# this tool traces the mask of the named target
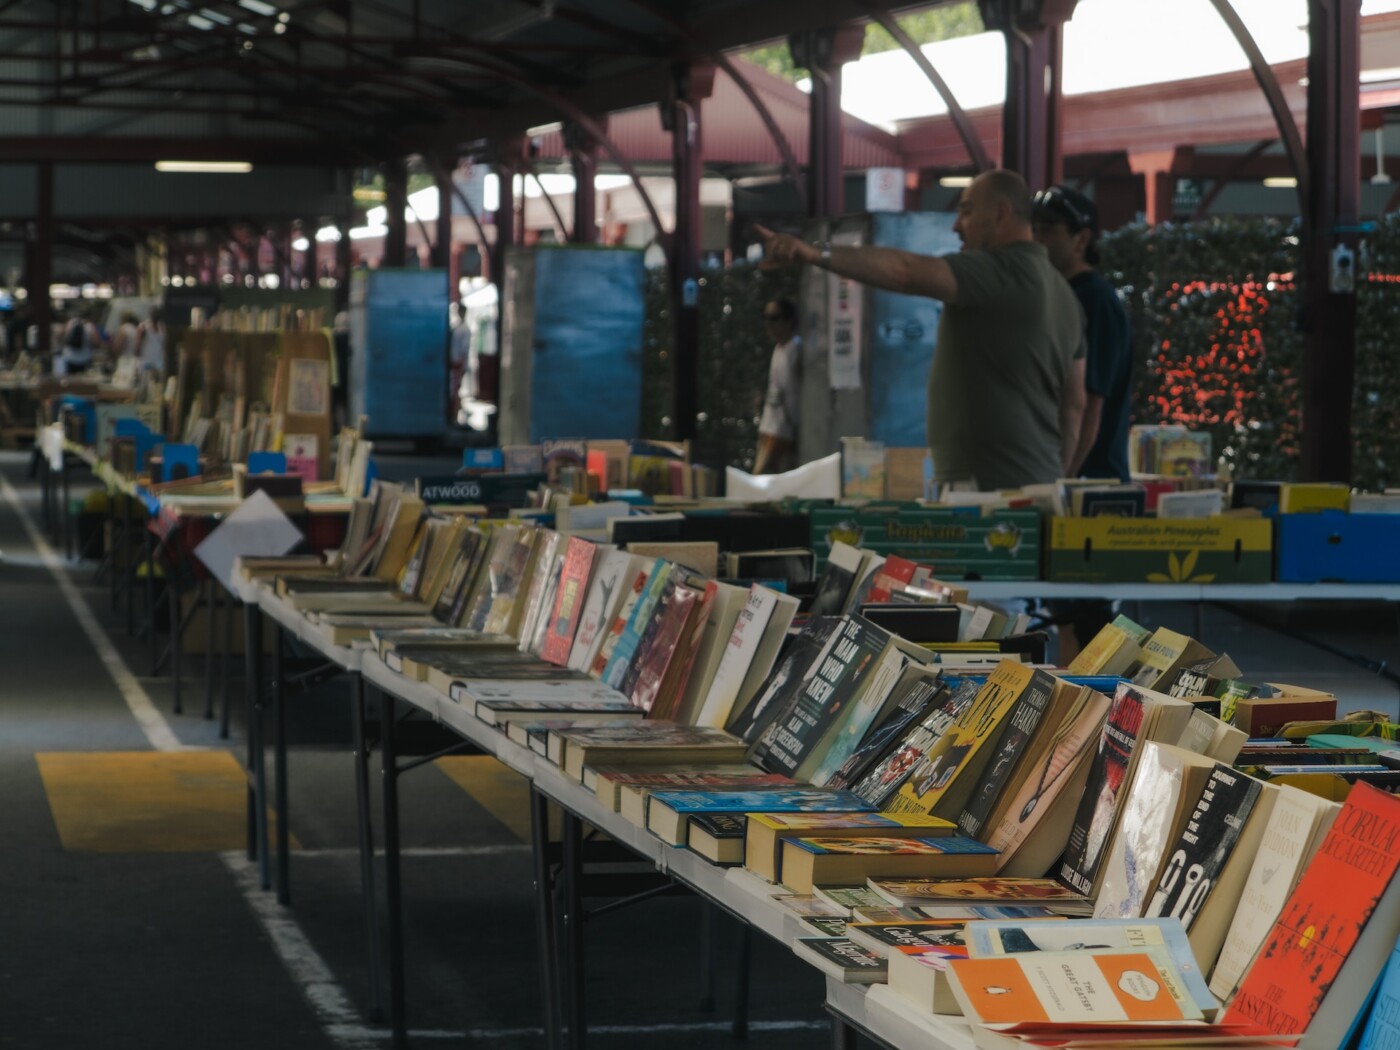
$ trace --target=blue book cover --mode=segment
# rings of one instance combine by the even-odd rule
[[[681,813],[724,812],[840,812],[873,811],[876,807],[852,793],[845,791],[825,791],[809,787],[758,791],[658,791],[650,796],[651,802]]]
[[[1381,975],[1359,1044],[1359,1050],[1395,1050],[1400,1047],[1400,945],[1397,945]]]
[[[1207,1018],[1211,1018],[1221,1005],[1209,990],[1206,979],[1195,959],[1184,926],[1178,917],[1140,919],[1078,918],[1061,923],[988,921],[969,922],[965,930],[970,956],[980,958],[1024,952],[1045,951],[1057,952],[1100,949],[1139,949],[1158,945],[1166,950],[1180,972],[1192,1000]]]
[[[601,681],[620,690],[644,632],[665,590],[674,566],[664,559],[657,558],[650,570],[645,589],[636,603],[603,673]]]

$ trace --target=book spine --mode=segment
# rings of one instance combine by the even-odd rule
[[[958,818],[957,823],[963,832],[973,838],[979,837],[987,819],[1008,782],[1017,762],[1033,737],[1050,702],[1054,686],[1050,675],[1038,671],[1018,701],[1009,718],[1007,729],[971,799]]]

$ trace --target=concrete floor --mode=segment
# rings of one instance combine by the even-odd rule
[[[335,681],[294,697],[290,707],[292,831],[301,847],[292,860],[293,904],[283,909],[261,890],[240,850],[193,852],[84,852],[64,849],[34,755],[47,752],[147,751],[167,731],[181,747],[242,750],[241,704],[235,704],[232,739],[220,741],[215,722],[202,719],[204,669],[198,656],[185,662],[185,715],[172,715],[169,679],[148,677],[146,644],[130,637],[88,564],[65,563],[37,537],[38,498],[25,455],[0,452],[0,726],[0,779],[8,853],[0,872],[0,1046],[30,1050],[161,1050],[187,1047],[351,1050],[389,1046],[384,1026],[365,1020],[370,1001],[354,832],[347,687]],[[414,1046],[542,1047],[528,850],[517,833],[520,791],[474,796],[434,767],[401,778],[409,1022]],[[661,898],[599,918],[587,930],[589,1046],[617,1050],[696,1050],[740,1045],[727,1033],[733,981],[720,977],[717,1012],[700,1010],[700,903],[690,898]],[[1335,690],[1345,708],[1400,710],[1395,684],[1295,636],[1298,632],[1380,663],[1400,656],[1394,611],[1385,605],[1333,605],[1253,608],[1291,636],[1210,606],[1202,612],[1202,640],[1232,656],[1248,675]],[[774,1050],[828,1045],[820,979],[778,946],[756,938],[749,1045]],[[1194,629],[1195,609],[1182,604],[1144,603],[1135,611],[1145,624]],[[388,478],[450,471],[450,460],[384,458],[379,467]],[[738,937],[731,921],[720,919],[716,933],[721,961],[733,960]]]

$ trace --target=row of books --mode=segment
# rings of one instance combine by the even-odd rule
[[[1098,650],[1111,651],[1131,680],[1093,681],[1006,659],[983,676],[945,674],[928,650],[878,626],[841,598],[834,612],[816,612],[784,646],[792,601],[763,586],[734,587],[677,565],[516,522],[449,521],[451,539],[428,540],[434,518],[417,521],[401,572],[363,580],[328,586],[346,599],[337,612],[315,596],[319,576],[282,573],[275,584],[312,616],[340,615],[379,596],[402,617],[424,604],[433,625],[414,627],[382,613],[359,613],[381,659],[402,673],[434,683],[452,699],[505,731],[672,845],[699,846],[732,863],[741,822],[744,866],[785,895],[851,879],[1028,878],[1105,920],[1171,919],[1180,924],[1198,971],[1231,1006],[1213,1026],[1202,1002],[1180,1017],[1217,1037],[1242,1017],[1273,1032],[1295,1032],[1362,1012],[1338,980],[1281,1030],[1263,1008],[1263,983],[1281,980],[1266,944],[1285,954],[1289,916],[1319,857],[1356,866],[1347,900],[1308,900],[1309,908],[1350,908],[1328,930],[1351,921],[1368,951],[1341,951],[1327,965],[1381,968],[1371,949],[1393,945],[1397,923],[1387,888],[1398,854],[1380,834],[1400,802],[1362,783],[1345,803],[1357,814],[1233,768],[1246,734],[1222,720],[1218,683],[1243,681],[1233,664],[1189,639],[1120,621]],[[1156,958],[1135,963],[1148,1002],[1186,979]],[[445,542],[431,578],[444,581],[436,597],[407,571],[410,560]],[[1382,843],[1361,849],[1322,833],[1329,812],[1336,828]],[[827,936],[815,951],[851,958],[861,945]],[[1274,848],[1290,853],[1298,888],[1267,859]],[[969,995],[957,1005],[990,1025],[1005,1023]],[[439,604],[454,577],[463,605]],[[1247,895],[1270,869],[1268,894]],[[826,822],[773,819],[784,810]],[[735,618],[724,631],[720,593]],[[1104,970],[1101,952],[1081,962]],[[749,836],[774,836],[756,848]]]

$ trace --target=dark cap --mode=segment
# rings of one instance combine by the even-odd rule
[[[1098,219],[1096,206],[1088,197],[1076,190],[1062,185],[1055,185],[1034,194],[1033,207],[1035,217],[1044,221],[1067,223],[1072,232],[1087,228],[1098,233]]]

